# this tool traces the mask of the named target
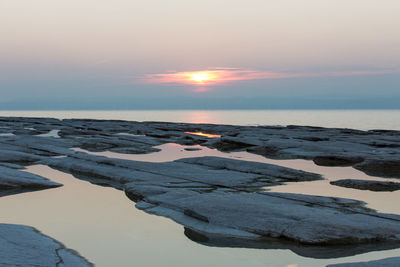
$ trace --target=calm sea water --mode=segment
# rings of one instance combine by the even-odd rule
[[[329,127],[351,128],[364,130],[377,129],[385,129],[400,130],[400,110],[129,110],[127,111],[0,111],[0,116],[18,116],[41,117],[50,117],[62,119],[67,118],[115,119],[137,121],[159,121],[178,122],[201,123],[229,124],[238,125],[303,125]]]

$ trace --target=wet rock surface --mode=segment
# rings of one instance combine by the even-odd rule
[[[341,179],[343,180],[339,180],[330,182],[330,184],[348,188],[352,188],[361,190],[380,191],[392,192],[393,191],[400,190],[400,183],[395,182],[375,181],[366,180],[346,179]]]
[[[64,144],[57,147],[78,147],[92,151],[113,151],[123,153],[150,153],[156,151],[154,146],[172,142],[185,145],[192,145],[199,144],[224,151],[245,151],[277,159],[312,159],[317,164],[324,166],[352,166],[372,176],[400,178],[399,160],[400,150],[400,131],[380,130],[363,131],[350,129],[330,128],[303,126],[242,126],[156,122],[139,122],[104,120],[78,119],[69,119],[61,120],[45,118],[34,118],[0,117],[0,125],[3,134],[14,134],[10,136],[0,136],[0,144],[6,139],[8,145],[21,142],[21,136],[31,144],[38,139],[28,139],[28,137],[42,136],[57,129],[58,140],[53,140],[53,145],[55,141]],[[17,151],[28,152],[21,148]],[[207,133],[199,136],[195,133]],[[213,134],[209,138],[206,134]],[[36,147],[37,152],[40,148]]]
[[[146,208],[147,212],[169,217],[191,229],[208,234],[217,234],[245,239],[259,239],[263,237],[281,238],[309,245],[331,245],[372,242],[378,240],[385,241],[398,241],[400,217],[392,215],[388,216],[370,211],[363,210],[359,203],[341,199],[337,202],[331,198],[308,196],[306,201],[302,195],[278,193],[260,193],[234,192],[230,190],[216,189],[208,193],[196,192],[189,189],[167,189],[149,190],[145,187],[137,187],[131,183],[125,187],[128,197],[131,193],[142,196],[140,200],[154,205],[154,207]],[[196,211],[197,216],[184,216],[187,210]]]
[[[347,166],[351,166],[364,161],[364,159],[360,157],[343,156],[337,155],[333,155],[335,156],[317,156],[313,158],[313,160],[316,165],[323,166],[340,166],[342,167]]]
[[[58,187],[63,185],[53,182],[47,179],[40,176],[29,173],[12,168],[7,167],[3,165],[4,166],[0,166],[0,196],[3,196],[20,192],[37,190]]]
[[[380,159],[372,159],[366,160],[366,161],[359,164],[355,165],[355,168],[371,176],[378,176],[387,177],[400,178],[400,158],[399,160],[400,154],[398,153],[394,154],[392,154],[396,157],[393,159],[386,159],[388,160]]]
[[[261,240],[265,238],[278,238],[306,245],[344,245],[377,242],[392,243],[395,247],[400,245],[400,216],[391,214],[382,214],[366,208],[362,202],[348,199],[283,193],[272,193],[264,191],[263,187],[276,185],[283,182],[308,181],[322,179],[319,175],[267,164],[214,157],[207,157],[183,159],[172,162],[156,163],[114,159],[82,153],[76,153],[65,158],[51,158],[40,162],[62,171],[70,172],[79,178],[88,180],[93,183],[112,186],[124,190],[127,196],[137,203],[137,207],[149,213],[167,217],[204,236],[213,235],[240,240],[245,244],[249,240]]]
[[[94,152],[110,151],[120,153],[151,153],[160,150],[154,146],[169,143],[206,146],[224,151],[245,151],[276,159],[307,159],[324,166],[351,166],[372,175],[399,178],[398,166],[400,131],[364,131],[301,126],[274,127],[262,126],[243,126],[150,122],[136,122],[101,120],[64,120],[33,118],[10,118],[0,117],[0,126],[4,135],[0,135],[0,184],[16,193],[42,186],[47,187],[60,186],[43,178],[23,172],[23,165],[40,163],[71,174],[76,177],[96,184],[110,186],[124,191],[128,198],[136,202],[136,206],[148,213],[168,217],[185,226],[187,235],[198,242],[210,245],[221,245],[228,240],[236,246],[264,248],[266,239],[283,240],[294,250],[307,255],[322,246],[342,246],[335,255],[340,256],[375,250],[400,247],[400,215],[378,213],[365,207],[365,203],[351,199],[268,192],[268,187],[293,182],[323,180],[320,175],[270,164],[215,157],[190,158],[158,163],[108,158],[75,151],[79,148]],[[350,244],[357,244],[357,250],[342,249]],[[212,136],[194,134],[199,132],[213,134]],[[381,245],[368,246],[372,243]]]
[[[397,247],[395,244],[385,243],[378,246],[374,243],[369,243],[354,245],[353,244],[347,245],[332,245],[328,246],[308,245],[300,244],[289,240],[273,238],[263,237],[259,239],[236,239],[216,234],[207,234],[195,231],[189,228],[185,228],[184,235],[194,242],[213,247],[249,248],[262,249],[288,249],[301,256],[305,257],[321,259],[328,259],[352,256],[370,251],[387,250]]]
[[[265,186],[278,185],[285,182],[296,181],[310,181],[323,179],[320,175],[269,164],[236,160],[216,157],[206,157],[185,159],[168,162],[156,163],[117,159],[98,156],[78,152],[65,158],[51,158],[40,161],[41,163],[57,169],[75,174],[82,175],[94,181],[97,179],[103,183],[109,181],[112,186],[114,183],[125,184],[131,182],[141,182],[153,185],[160,182],[165,184],[169,187],[180,187],[182,184],[189,183],[189,188],[196,184],[202,187],[219,187],[249,190],[259,190]]]
[[[62,266],[69,267],[92,266],[92,264],[75,252],[67,248],[57,241],[44,235],[35,229],[31,227],[20,225],[4,224],[0,224],[0,266]]]

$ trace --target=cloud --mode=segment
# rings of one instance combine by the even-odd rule
[[[161,73],[145,75],[138,80],[139,82],[159,84],[181,84],[202,85],[202,86],[223,84],[228,83],[247,80],[280,79],[306,77],[333,77],[352,76],[373,75],[377,75],[399,73],[400,69],[370,70],[334,71],[336,72],[310,72],[300,73],[265,71],[261,71],[248,69],[230,68],[210,68],[205,70]]]

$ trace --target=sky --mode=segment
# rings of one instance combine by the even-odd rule
[[[51,0],[0,0],[0,109],[73,109],[198,108],[400,108],[400,1],[396,0],[249,0],[245,1],[225,0],[180,1],[90,0],[55,1]]]

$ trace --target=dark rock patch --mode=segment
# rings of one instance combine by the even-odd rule
[[[280,149],[276,147],[268,146],[255,146],[246,149],[247,152],[252,153],[270,158],[279,158],[280,154]]]
[[[331,139],[324,137],[309,136],[306,136],[302,137],[298,137],[297,139],[308,141],[315,142],[325,141],[329,141]]]
[[[358,163],[362,162],[364,159],[361,157],[338,156],[337,156],[334,155],[330,156],[317,156],[313,158],[313,162],[317,165],[322,166],[351,166]]]
[[[184,214],[188,216],[199,220],[205,222],[209,223],[209,221],[207,217],[200,214],[193,210],[189,209],[184,209]]]
[[[331,181],[330,184],[347,188],[351,188],[356,189],[363,190],[378,191],[376,192],[383,191],[390,192],[398,190],[400,190],[400,183],[392,182],[377,181],[348,179],[341,179],[343,180]]]
[[[371,176],[378,176],[392,178],[400,178],[400,159],[398,160],[372,160],[372,159],[363,162],[354,166],[354,168],[355,168]]]
[[[184,150],[189,151],[198,151],[203,149],[196,147],[186,147],[188,148],[184,148]]]
[[[253,147],[254,145],[249,144],[241,142],[230,140],[222,140],[218,142],[214,142],[213,147],[218,149],[218,150],[227,152],[232,151],[242,150],[246,148]]]

